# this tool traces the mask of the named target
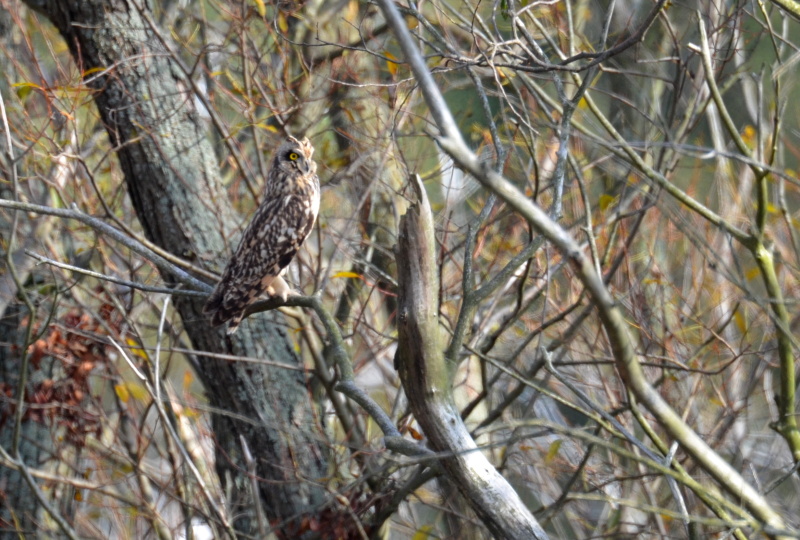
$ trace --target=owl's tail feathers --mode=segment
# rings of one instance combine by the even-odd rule
[[[243,311],[229,302],[224,301],[225,297],[224,292],[217,287],[207,301],[203,309],[203,313],[211,316],[211,325],[215,327],[224,323],[230,321],[226,334],[231,335],[238,330],[238,326],[243,318]]]
[[[231,335],[235,334],[239,327],[240,322],[243,320],[243,314],[239,314],[230,320],[228,327],[226,331],[227,335]]]

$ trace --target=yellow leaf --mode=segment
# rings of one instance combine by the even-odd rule
[[[384,57],[388,58],[387,63],[387,69],[393,76],[397,74],[398,70],[398,66],[397,59],[392,53],[388,52],[384,52]]]
[[[78,502],[79,502],[83,501],[83,497],[81,492],[80,490],[76,490],[74,494],[74,500]]]
[[[273,133],[277,133],[278,129],[274,126],[266,124],[262,122],[257,122],[255,126],[265,130]]]
[[[149,360],[147,353],[141,347],[137,341],[132,338],[126,338],[126,343],[130,348],[131,352],[135,355],[145,360]]]
[[[500,80],[502,85],[510,84],[510,79],[514,77],[515,75],[514,71],[505,68],[499,67],[495,67],[495,70]]]
[[[263,19],[266,15],[266,7],[263,1],[264,0],[253,0],[255,4],[256,10]]]
[[[745,273],[745,276],[748,281],[750,281],[758,277],[759,277],[760,272],[758,267],[755,267]]]
[[[551,443],[549,447],[548,451],[545,457],[545,463],[548,464],[555,458],[559,451],[562,443],[562,439],[557,439]]]
[[[101,67],[94,67],[84,71],[82,75],[85,77],[94,73],[101,72],[105,70],[107,68]]]
[[[599,199],[599,204],[600,210],[604,212],[617,201],[617,197],[606,194],[602,194]]]
[[[232,90],[238,94],[243,96],[246,94],[245,90],[239,83],[231,74],[229,71],[225,71],[225,75],[232,88]]]
[[[193,420],[201,417],[201,413],[195,409],[191,408],[184,408],[183,410],[183,414],[186,418],[191,419]]]
[[[747,322],[746,317],[741,309],[734,312],[734,321],[740,333],[745,334],[747,333],[748,326]]]
[[[419,22],[416,17],[410,16],[412,15],[405,15],[405,19],[407,28],[410,30],[416,29],[419,23]]]
[[[17,89],[16,91],[19,99],[24,100],[30,94],[33,89],[41,90],[40,86],[33,83],[24,82],[22,83],[16,83],[11,86]]]
[[[189,370],[184,371],[183,380],[183,389],[186,390],[192,383],[194,379],[193,373]]]
[[[756,129],[751,125],[747,125],[743,130],[742,135],[742,139],[745,143],[745,144],[751,148],[753,148],[755,144],[756,138]]]
[[[149,395],[145,387],[138,383],[132,382],[128,384],[128,389],[133,398],[139,401],[143,402],[149,400]]]
[[[12,87],[17,88],[25,87],[39,89],[41,90],[41,86],[37,85],[37,84],[29,82],[19,82],[21,83],[16,83],[12,84]]]
[[[119,385],[115,385],[114,389],[119,399],[125,403],[132,397],[136,400],[142,402],[146,401],[149,397],[146,388],[140,384],[135,382],[126,382]]]
[[[425,525],[418,529],[412,537],[412,540],[426,540],[434,535],[432,533],[434,528],[430,525]]]
[[[128,390],[124,384],[119,384],[114,386],[114,390],[117,396],[122,403],[127,403],[130,398],[130,394]]]
[[[22,87],[18,89],[17,90],[17,94],[20,100],[25,101],[25,100],[31,92],[31,87]]]
[[[361,275],[353,272],[345,271],[340,271],[342,272],[338,272],[331,277],[334,278],[354,278],[358,279],[362,277]]]
[[[288,23],[285,15],[281,12],[279,12],[277,20],[278,26],[281,31],[285,33],[288,32]]]

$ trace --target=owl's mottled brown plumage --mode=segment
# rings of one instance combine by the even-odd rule
[[[247,306],[262,294],[286,298],[289,288],[280,276],[291,261],[312,229],[318,214],[320,199],[319,181],[316,172],[316,165],[312,158],[314,149],[306,137],[300,141],[290,136],[278,149],[272,160],[266,183],[264,199],[244,233],[236,252],[229,262],[220,281],[205,305],[204,312],[211,315],[211,321],[214,326],[230,321],[227,333],[232,334],[237,330]]]

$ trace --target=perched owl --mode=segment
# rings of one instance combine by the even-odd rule
[[[204,307],[204,313],[211,315],[211,321],[214,326],[230,321],[227,333],[233,334],[242,320],[245,308],[262,294],[281,297],[285,301],[290,289],[280,276],[289,264],[312,229],[318,214],[320,201],[320,190],[315,161],[311,160],[314,149],[306,137],[301,140],[289,137],[279,148],[272,159],[266,183],[264,199],[244,233],[237,249],[227,266],[221,279]]]

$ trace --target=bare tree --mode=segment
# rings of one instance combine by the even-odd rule
[[[621,2],[376,2],[339,1],[149,4],[127,0],[5,2],[2,193],[5,274],[0,279],[4,318],[0,372],[0,531],[73,537],[192,537],[209,528],[214,537],[351,538],[407,537],[514,538],[797,536],[800,436],[797,426],[793,303],[798,269],[796,116],[790,106],[798,51],[792,4]],[[312,139],[324,192],[319,224],[286,277],[299,292],[286,302],[260,301],[234,337],[210,326],[201,308],[261,195],[268,154],[287,133]]]

